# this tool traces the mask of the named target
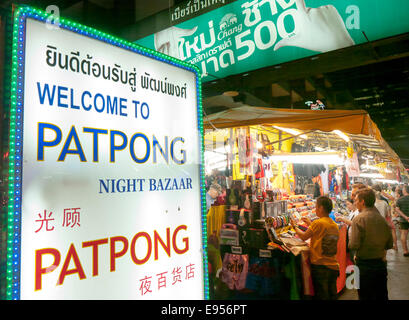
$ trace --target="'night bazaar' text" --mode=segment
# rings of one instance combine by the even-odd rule
[[[98,255],[99,249],[109,251],[109,261],[105,264],[109,264],[109,272],[116,272],[116,260],[125,256],[129,249],[130,260],[137,266],[141,266],[149,261],[153,258],[156,262],[159,258],[159,251],[163,257],[164,252],[170,258],[173,250],[175,254],[182,255],[189,251],[189,238],[183,235],[187,230],[187,225],[179,225],[172,233],[169,227],[166,229],[165,234],[161,235],[154,229],[152,236],[147,232],[142,231],[135,234],[129,243],[127,236],[118,236],[89,241],[82,242],[82,251],[77,245],[77,249],[72,242],[61,267],[57,282],[57,285],[63,285],[65,278],[70,275],[76,275],[80,280],[87,279],[86,272],[92,270],[92,277],[99,276],[99,262]],[[47,275],[53,272],[60,267],[62,260],[61,252],[55,248],[48,247],[35,250],[35,281],[34,285],[35,291],[41,290],[43,278],[48,279]],[[79,253],[85,250],[92,250],[92,261],[85,261],[87,269],[83,267],[84,263]],[[53,262],[50,264],[43,263],[44,256],[51,256]],[[145,249],[136,251],[136,246],[140,243],[146,244]]]
[[[181,190],[192,189],[192,178],[169,178],[147,179],[135,178],[131,179],[127,178],[128,179],[99,179],[99,193],[106,193],[143,192],[144,190],[149,191],[166,191]]]

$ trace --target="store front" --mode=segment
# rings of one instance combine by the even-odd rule
[[[210,267],[211,299],[310,299],[315,295],[311,279],[309,255],[309,241],[305,242],[299,239],[290,224],[290,219],[298,221],[301,228],[308,229],[302,218],[317,219],[315,212],[315,198],[325,195],[332,199],[334,208],[330,215],[336,222],[336,217],[349,215],[346,203],[353,183],[359,181],[373,184],[380,183],[399,183],[396,177],[402,169],[402,165],[396,155],[382,138],[376,126],[365,112],[345,111],[320,111],[260,108],[244,106],[205,117],[205,146],[206,184],[211,205],[208,209],[207,217],[208,253]],[[338,221],[339,235],[336,255],[340,273],[336,283],[338,294],[344,289],[348,275],[345,268],[352,263],[347,252],[347,225]],[[369,142],[374,153],[370,154],[361,151]],[[211,200],[215,188],[219,188],[218,196]],[[379,177],[376,181],[367,177]]]

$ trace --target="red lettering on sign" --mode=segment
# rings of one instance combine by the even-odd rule
[[[154,232],[154,248],[155,260],[158,260],[158,243],[159,241],[162,247],[170,258],[170,252],[171,248],[170,243],[170,228],[167,228],[166,231],[166,236],[167,242],[166,240],[166,245],[160,237],[156,230]]]
[[[147,262],[153,255],[156,262],[159,258],[159,248],[161,246],[168,256],[171,257],[171,247],[178,254],[185,254],[189,249],[189,237],[181,238],[181,241],[177,242],[180,231],[187,230],[187,226],[181,225],[171,233],[170,228],[166,228],[166,242],[155,229],[152,237],[146,232],[139,232],[132,238],[130,246],[130,256],[132,261],[137,265],[141,265]],[[92,247],[92,260],[88,262],[92,264],[92,276],[99,276],[99,263],[98,259],[100,250],[104,248],[103,244],[109,244],[109,254],[110,272],[116,271],[116,259],[124,256],[128,251],[129,246],[127,237],[122,236],[113,237],[82,242],[82,248]],[[35,251],[35,281],[34,286],[36,291],[42,289],[42,275],[50,273],[58,267],[61,261],[61,254],[57,249],[51,248],[43,248]],[[66,255],[65,259],[58,278],[57,285],[62,285],[67,275],[78,274],[79,279],[84,280],[86,276],[76,249],[73,243],[71,244]],[[43,257],[48,254],[52,254],[54,261],[49,267],[42,267]],[[181,281],[181,270],[178,268],[172,272],[173,278],[173,284]],[[186,279],[194,278],[194,268],[192,263],[186,271],[187,275]],[[142,286],[146,293],[150,291],[150,287],[146,282]],[[117,248],[117,242],[122,243],[122,247]],[[161,286],[165,284],[164,280],[161,276]],[[69,269],[70,263],[74,265],[73,269]],[[141,258],[136,254],[144,256]],[[135,252],[138,247],[139,252]],[[154,249],[154,255],[151,254]],[[138,238],[146,238],[141,240]],[[137,243],[138,240],[143,241]]]
[[[183,225],[182,225],[178,227],[174,230],[172,241],[174,251],[179,254],[182,254],[188,251],[189,249],[189,240],[187,237],[182,239],[185,244],[185,248],[181,249],[178,248],[176,244],[176,240],[177,234],[181,229],[186,230],[187,230],[187,226]]]
[[[140,265],[146,263],[149,259],[151,255],[152,249],[152,245],[151,238],[148,233],[144,232],[138,232],[134,237],[131,242],[131,247],[130,251],[132,260],[135,264]],[[136,257],[135,250],[135,246],[136,242],[139,237],[145,237],[147,241],[148,246],[147,247],[147,252],[145,257],[141,260]]]
[[[58,250],[51,248],[47,248],[43,249],[37,250],[35,252],[35,291],[43,289],[42,288],[42,275],[54,271],[58,266],[60,262],[61,258],[60,252]],[[43,268],[42,265],[42,256],[46,254],[50,254],[54,256],[54,261],[49,267]]]
[[[120,257],[124,255],[127,252],[128,248],[128,242],[127,238],[120,236],[116,237],[111,237],[110,240],[110,272],[115,271],[115,259]],[[115,250],[115,243],[119,241],[121,241],[123,244],[123,248],[121,251],[117,252]]]
[[[108,242],[108,238],[104,238],[106,239],[97,240],[93,241],[83,242],[82,245],[83,248],[92,246],[93,250],[92,249],[93,263],[93,276],[97,276],[98,274],[98,245],[105,244],[109,243]]]
[[[62,285],[66,276],[72,274],[78,273],[80,280],[85,279],[86,277],[77,253],[75,249],[74,244],[71,244],[71,245],[68,252],[58,280],[57,285]],[[70,263],[71,259],[72,259],[75,265],[75,269],[68,270],[68,267]]]

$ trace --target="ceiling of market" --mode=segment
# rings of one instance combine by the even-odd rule
[[[403,35],[372,42],[368,39],[367,43],[270,67],[211,81],[203,84],[203,92],[205,112],[209,114],[244,104],[280,108],[307,108],[306,101],[319,99],[324,102],[326,109],[365,109],[381,131],[383,137],[400,157],[404,165],[409,169],[409,83],[409,32]],[[92,26],[118,36],[124,36],[124,30],[139,29],[145,34],[156,32],[151,27],[156,14],[185,1],[173,0],[151,0],[147,1],[135,0],[16,0],[1,0],[0,9],[4,13],[12,3],[27,4],[43,9],[50,5],[59,6],[61,16],[70,18],[83,24]],[[222,94],[228,91],[235,91],[240,94],[233,98]],[[156,22],[155,28],[159,28]]]

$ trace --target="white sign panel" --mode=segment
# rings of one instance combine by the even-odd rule
[[[27,17],[25,25],[23,143],[21,215],[20,299],[204,299],[204,277],[200,164],[201,150],[198,111],[197,73],[170,62],[166,63],[153,56],[148,56],[111,43],[107,40],[65,28],[47,28],[46,22]]]

